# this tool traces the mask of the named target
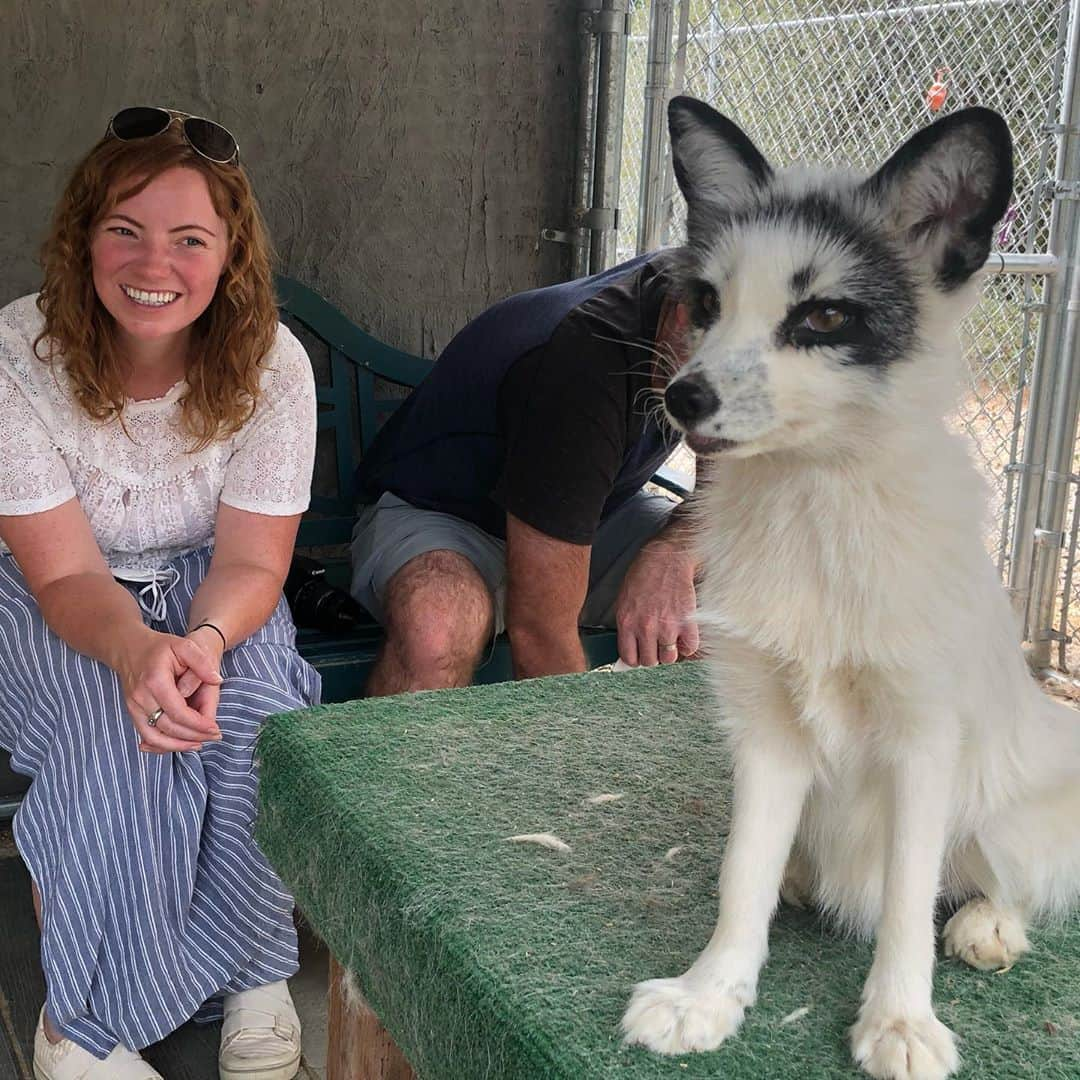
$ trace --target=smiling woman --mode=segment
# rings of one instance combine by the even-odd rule
[[[218,125],[162,110],[137,108],[117,115],[155,120],[149,128],[116,123],[78,166],[61,199],[43,254],[42,290],[0,309],[0,670],[0,745],[12,753],[12,767],[34,779],[15,821],[15,839],[33,877],[48,995],[35,1038],[34,1071],[38,1080],[161,1080],[136,1052],[190,1019],[224,1018],[219,1065],[224,1080],[289,1080],[299,1068],[300,1030],[285,980],[298,967],[291,900],[251,836],[257,775],[252,753],[264,715],[317,702],[319,677],[295,651],[295,631],[281,594],[300,515],[308,504],[316,421],[312,368],[299,342],[277,321],[266,232],[231,136]]]
[[[118,346],[129,363],[128,396],[136,399],[159,396],[186,374],[193,325],[211,303],[229,252],[227,224],[217,215],[204,175],[194,169],[176,166],[159,175],[117,204],[95,228],[91,245],[92,275],[96,295],[113,320]]]
[[[34,347],[43,359],[61,356],[80,405],[97,420],[121,416],[126,398],[144,396],[142,383],[168,380],[163,392],[185,374],[188,385],[181,407],[181,423],[200,449],[216,437],[235,433],[251,416],[259,385],[259,366],[278,333],[269,241],[249,180],[240,165],[214,163],[195,146],[178,120],[148,137],[105,137],[77,168],[59,204],[43,252],[45,280],[37,302],[46,319]],[[85,259],[90,255],[92,290],[88,290]]]

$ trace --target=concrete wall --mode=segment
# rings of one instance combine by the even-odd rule
[[[0,117],[0,304],[38,286],[37,250],[67,171],[103,130],[110,114],[129,104],[167,104],[216,119],[236,133],[286,271],[313,286],[376,336],[406,350],[432,356],[466,320],[495,298],[563,277],[565,257],[561,246],[537,240],[541,227],[566,225],[575,110],[575,0],[183,0],[0,0]]]

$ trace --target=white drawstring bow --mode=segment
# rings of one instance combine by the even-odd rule
[[[168,566],[162,569],[114,571],[114,577],[121,582],[142,585],[137,592],[137,599],[141,610],[155,622],[163,622],[167,613],[166,597],[180,580],[180,573],[174,566]]]

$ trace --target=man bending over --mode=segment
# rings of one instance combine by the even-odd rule
[[[494,633],[508,631],[516,678],[581,671],[586,667],[578,625],[617,627],[620,657],[629,665],[669,663],[696,651],[699,639],[694,621],[696,567],[679,504],[641,488],[679,441],[663,419],[659,393],[683,358],[686,310],[670,293],[670,252],[639,257],[595,276],[511,296],[480,315],[449,342],[430,374],[385,424],[359,468],[361,507],[352,544],[352,593],[384,626],[387,638],[366,686],[369,696],[468,685]]]

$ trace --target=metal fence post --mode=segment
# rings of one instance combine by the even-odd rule
[[[597,38],[592,28],[592,16],[595,11],[595,0],[582,0],[578,18],[579,57],[578,64],[578,90],[579,94],[577,136],[575,151],[569,241],[571,245],[571,279],[588,275],[590,250],[589,232],[584,222],[591,202],[594,156],[597,61],[598,55]]]
[[[1061,143],[1055,175],[1054,200],[1050,225],[1050,254],[1059,257],[1061,271],[1047,282],[1045,321],[1040,353],[1045,340],[1048,356],[1057,357],[1053,379],[1044,474],[1033,536],[1034,548],[1027,630],[1033,649],[1032,662],[1041,667],[1049,666],[1052,641],[1059,636],[1053,625],[1057,578],[1060,572],[1067,496],[1072,470],[1080,396],[1080,255],[1076,235],[1080,222],[1080,24],[1075,3],[1069,33],[1060,126]]]
[[[1043,484],[1049,443],[1050,411],[1056,384],[1056,372],[1060,356],[1058,345],[1059,320],[1052,315],[1060,309],[1060,297],[1065,284],[1063,275],[1059,273],[1046,281],[1043,307],[1030,383],[1031,387],[1022,457],[1018,463],[1019,477],[1009,565],[1008,590],[1014,607],[1022,621],[1024,640],[1032,640],[1037,630],[1037,617],[1030,604],[1036,555],[1037,522],[1044,488]],[[1051,123],[1068,108],[1065,104],[1073,90],[1062,93],[1063,67],[1066,55],[1071,56],[1076,46],[1076,18],[1072,20],[1070,36],[1066,42],[1070,7],[1077,7],[1076,0],[1063,7],[1060,15],[1058,40],[1068,47],[1061,49],[1055,66],[1053,92],[1048,103],[1047,123]],[[1059,203],[1055,203],[1051,217],[1049,252],[1060,253],[1063,237]],[[1064,168],[1064,155],[1059,149],[1055,174],[1060,176]],[[1064,75],[1075,78],[1075,63],[1070,63]]]
[[[623,116],[626,78],[626,53],[629,30],[628,21],[629,0],[603,0],[602,9],[594,14],[594,26],[599,34],[599,60],[598,65],[592,203],[586,223],[592,231],[589,272],[595,273],[614,264],[616,260],[619,185],[620,177]]]
[[[679,19],[671,81],[671,96],[683,94],[685,87],[690,6],[692,0],[679,0]],[[662,225],[659,241],[661,245],[666,245],[670,242],[673,217],[675,187],[672,155],[668,153],[664,156],[662,195]]]
[[[666,154],[666,103],[672,68],[672,34],[675,0],[652,0],[644,93],[644,108],[638,218],[637,252],[641,254],[660,246],[664,220],[664,190]]]
[[[579,41],[577,138],[574,156],[569,229],[548,227],[541,230],[541,239],[569,244],[571,277],[575,279],[600,270],[614,263],[617,237],[621,145],[626,72],[626,45],[629,32],[628,0],[579,0],[577,23]]]

